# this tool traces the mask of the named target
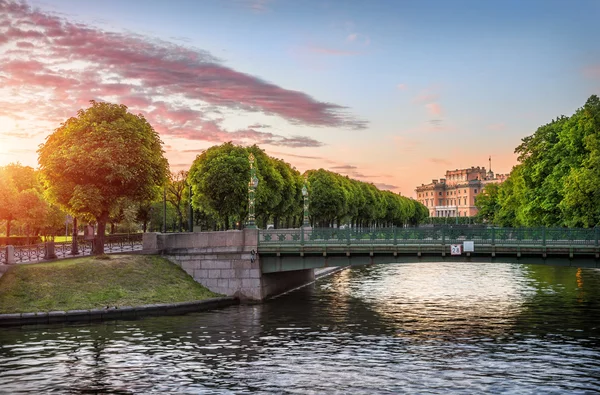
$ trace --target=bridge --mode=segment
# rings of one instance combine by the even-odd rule
[[[531,263],[599,268],[600,264],[599,228],[584,229],[566,228],[515,228],[442,226],[438,227],[357,229],[350,228],[342,229],[331,228],[260,230],[258,242],[262,273],[269,273],[337,266],[343,266],[382,263],[454,261]]]
[[[198,282],[217,293],[259,301],[314,280],[314,268],[341,267],[370,264],[453,261],[468,262],[530,263],[582,267],[600,268],[600,228],[584,229],[562,228],[514,228],[442,226],[434,227],[359,229],[353,228],[248,229],[220,232],[162,233],[148,233],[108,241],[107,252],[159,254],[177,264]],[[7,248],[3,255],[0,250],[0,262],[13,263],[37,261],[48,259],[48,246]],[[70,244],[52,245],[52,255],[59,258],[70,256]],[[80,245],[80,255],[90,254],[92,245]]]
[[[170,234],[146,233],[143,238],[143,253],[160,254],[180,266],[198,282],[217,293],[258,301],[307,283],[314,279],[314,268],[339,267],[380,263],[397,263],[450,261],[471,262],[513,262],[600,268],[600,229],[534,228],[479,228],[446,226],[438,227],[360,229],[313,228],[260,230],[256,229],[233,230],[222,232],[175,233]]]

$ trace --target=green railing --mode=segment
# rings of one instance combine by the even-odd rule
[[[355,228],[340,229],[336,228],[286,229],[259,230],[259,246],[294,245],[350,245],[373,244],[394,245],[417,244],[422,245],[457,244],[467,241],[474,241],[475,244],[533,246],[598,246],[600,228],[591,228],[585,229],[575,228],[481,228],[443,226],[441,227],[398,228],[359,229]]]

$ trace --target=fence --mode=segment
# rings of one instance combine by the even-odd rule
[[[600,233],[600,228],[494,228],[479,228],[440,226],[441,227],[364,229],[352,228],[343,229],[333,228],[279,229],[259,230],[259,245],[269,246],[278,245],[334,245],[387,244],[391,245],[414,244],[457,244],[466,241],[473,241],[477,244],[532,246],[568,246],[575,245],[598,246]]]
[[[33,262],[47,259],[49,243],[38,243],[40,244],[25,246],[15,246],[11,249],[7,248],[0,248],[0,263],[13,262],[7,254],[13,253],[14,262],[18,263]],[[142,234],[138,234],[110,236],[105,236],[104,253],[117,253],[137,251],[142,250]],[[72,255],[72,242],[53,242],[54,248],[52,259],[91,255],[93,252],[93,243],[89,240],[78,240],[78,254]]]

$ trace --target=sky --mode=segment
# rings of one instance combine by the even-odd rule
[[[517,162],[514,150],[521,140],[560,115],[571,115],[593,94],[600,94],[600,42],[596,28],[600,15],[600,0],[520,0],[516,1],[444,0],[300,0],[105,0],[96,2],[75,0],[31,0],[26,2],[0,1],[0,166],[13,162],[36,167],[38,146],[63,122],[94,100],[126,104],[131,112],[144,115],[161,136],[172,171],[187,170],[197,155],[209,147],[229,141],[243,145],[257,144],[270,155],[284,160],[301,171],[323,168],[414,198],[416,186],[444,176],[446,170],[488,165],[490,155],[495,173],[508,173]]]

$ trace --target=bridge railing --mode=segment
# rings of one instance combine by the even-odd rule
[[[417,244],[421,245],[434,244],[457,244],[467,241],[473,241],[477,244],[535,246],[598,246],[598,240],[600,235],[599,228],[501,228],[497,227],[481,228],[448,227],[398,228],[383,228],[371,229],[349,228],[341,229],[335,228],[279,229],[259,230],[259,245],[360,245],[364,244],[369,245],[377,244],[398,245]]]

